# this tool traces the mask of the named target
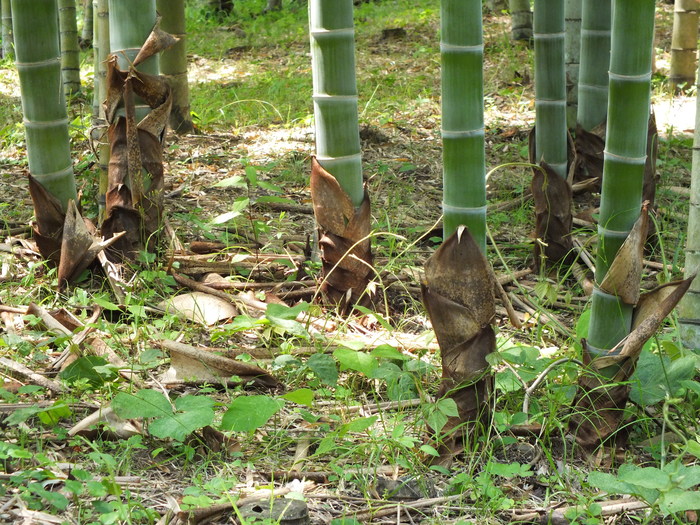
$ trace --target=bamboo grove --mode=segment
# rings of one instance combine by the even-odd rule
[[[643,343],[652,336],[689,286],[692,278],[640,295],[641,260],[654,208],[656,137],[650,100],[655,5],[654,0],[583,0],[566,9],[561,0],[535,0],[531,35],[526,29],[530,20],[529,2],[511,1],[514,37],[534,40],[535,123],[530,144],[536,218],[535,266],[542,274],[570,265],[576,257],[571,240],[572,186],[575,180],[594,179],[601,196],[595,278],[590,323],[575,403],[579,415],[571,419],[571,429],[581,446],[594,449],[617,433],[629,390],[623,386],[633,372]],[[69,147],[65,95],[81,90],[76,65],[75,1],[12,0],[12,30],[21,88],[32,196],[37,218],[35,236],[44,256],[63,269],[59,282],[67,282],[110,245],[118,260],[133,259],[143,249],[156,251],[163,224],[163,142],[167,123],[178,132],[194,131],[188,103],[184,1],[98,0],[91,2],[96,85],[93,109],[101,177],[99,230],[106,240],[82,231]],[[482,0],[441,0],[440,25],[443,244],[426,263],[422,285],[423,300],[441,348],[443,379],[439,395],[453,398],[459,410],[436,440],[443,465],[488,427],[495,387],[487,356],[495,350],[495,296],[501,295],[487,256]],[[310,187],[322,264],[321,280],[325,301],[347,315],[356,306],[372,306],[375,298],[367,286],[374,277],[370,196],[364,181],[359,126],[352,0],[309,0],[309,24],[316,153],[311,162]],[[694,287],[683,310],[683,322],[695,333],[700,310]],[[567,63],[576,67],[568,75],[577,108],[574,124],[567,119]],[[694,180],[690,222],[697,221],[698,185]],[[688,261],[697,259],[697,240],[689,241]],[[677,85],[691,81],[686,67],[680,68]],[[580,23],[580,38],[572,38],[566,25]],[[686,5],[677,16],[692,12],[697,26],[697,11]],[[35,37],[37,24],[46,29],[44,38]],[[162,30],[156,22],[156,7],[162,11]],[[687,52],[677,60],[687,64]]]

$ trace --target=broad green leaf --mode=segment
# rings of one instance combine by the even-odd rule
[[[98,388],[104,384],[107,377],[95,370],[95,367],[108,365],[109,363],[102,357],[90,355],[78,358],[60,373],[60,377],[69,383],[73,383],[81,379],[87,380],[88,384],[93,388]],[[116,375],[113,371],[111,375],[114,378]]]
[[[336,385],[339,377],[336,362],[331,356],[321,353],[310,355],[306,363],[309,369],[313,371],[320,380],[327,385],[334,386]]]
[[[664,355],[658,355],[646,350],[641,352],[635,372],[631,379],[632,385],[630,396],[631,400],[641,405],[650,405],[660,402],[668,395],[672,395],[694,376],[696,359],[690,356],[680,358],[674,361]]]
[[[678,488],[686,490],[696,486],[700,484],[700,466],[696,465],[691,466],[687,466],[680,464],[677,472],[672,475],[672,480],[674,484],[678,486]]]
[[[348,423],[344,426],[348,432],[363,432],[372,426],[378,420],[378,416],[371,416],[369,417],[359,418],[352,421]]]
[[[439,410],[431,410],[426,417],[426,422],[429,426],[435,433],[439,433],[448,421],[448,417]]]
[[[334,351],[333,355],[341,365],[341,369],[351,369],[362,373],[371,378],[378,365],[378,360],[369,354],[364,352],[360,352],[345,348],[339,348]]]
[[[213,421],[215,414],[213,409],[214,401],[210,398],[203,396],[188,395],[176,399],[175,404],[177,411],[168,415],[154,420],[149,426],[149,430],[152,435],[159,438],[170,438],[182,442],[190,434],[195,431],[208,425]]]
[[[662,491],[662,492],[671,489],[671,479],[668,473],[654,467],[642,467],[627,471],[619,474],[620,480],[633,486]]]
[[[576,323],[575,329],[577,338],[580,342],[580,340],[588,337],[589,326],[590,322],[591,313],[591,309],[586,309],[581,315]]]
[[[287,393],[280,397],[286,400],[298,404],[307,406],[312,407],[314,396],[314,391],[310,389],[306,388],[302,388]]]
[[[42,423],[48,426],[52,426],[57,424],[62,419],[70,417],[72,413],[71,409],[62,401],[57,401],[53,406],[44,408],[37,412],[37,415]]]
[[[588,480],[589,484],[602,491],[612,494],[636,494],[635,488],[624,482],[617,477],[608,473],[596,472],[594,471],[589,473]]]
[[[454,399],[450,398],[444,398],[437,401],[436,405],[438,410],[445,415],[449,417],[459,417],[458,407]]]
[[[361,525],[361,522],[354,518],[336,518],[331,520],[330,525]]]
[[[214,184],[214,187],[229,187],[246,188],[247,186],[246,182],[244,181],[242,177],[238,175],[234,175],[234,176],[223,179]]]
[[[425,444],[418,448],[421,450],[421,451],[431,456],[435,457],[439,457],[439,452],[433,447],[429,445]]]
[[[262,395],[256,395],[248,396],[242,395],[233,400],[223,417],[221,424],[221,429],[242,432],[251,432],[259,428],[268,422],[270,418],[280,410],[284,405],[284,401],[274,399],[268,396]]]
[[[308,337],[308,333],[302,323],[296,321],[297,316],[308,309],[308,304],[302,303],[292,308],[271,302],[267,307],[265,316],[270,321],[271,325],[282,328],[287,332],[299,336]]]
[[[485,469],[492,474],[506,478],[512,478],[518,476],[521,470],[521,465],[518,463],[502,463],[491,461],[490,460]]]
[[[664,515],[691,510],[700,510],[700,492],[696,491],[690,491],[679,489],[673,489],[662,494],[658,502],[660,508]]]
[[[150,418],[167,416],[171,415],[173,411],[169,401],[161,392],[155,390],[145,389],[137,392],[135,394],[122,392],[118,393],[113,399],[111,404],[114,411],[118,416],[125,419],[136,418]]]
[[[382,358],[394,360],[406,361],[410,359],[410,357],[404,354],[393,346],[386,344],[376,347],[369,353],[373,356],[377,358]]]
[[[700,459],[700,443],[696,440],[689,440],[686,444],[686,451],[691,454]]]
[[[317,456],[322,455],[326,453],[335,448],[336,444],[336,437],[334,434],[325,437],[321,439],[314,455]]]

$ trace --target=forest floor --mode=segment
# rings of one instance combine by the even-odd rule
[[[534,121],[531,48],[509,40],[509,17],[502,13],[485,13],[485,99],[490,241],[487,255],[524,328],[512,328],[504,304],[497,301],[497,350],[492,360],[497,395],[490,430],[448,467],[430,466],[435,434],[453,408],[434,400],[440,380],[439,348],[419,295],[423,264],[440,243],[441,187],[438,8],[429,0],[380,0],[356,8],[357,65],[364,170],[372,203],[374,256],[382,307],[345,318],[317,301],[318,264],[307,257],[315,231],[307,179],[314,147],[306,11],[293,3],[280,13],[261,14],[263,1],[246,3],[236,14],[218,21],[196,2],[188,8],[191,101],[198,134],[166,137],[166,215],[172,230],[163,258],[145,254],[134,268],[123,268],[124,294],[118,297],[99,268],[85,273],[77,285],[57,292],[55,271],[40,261],[28,225],[32,217],[17,76],[9,60],[0,72],[0,229],[0,523],[263,523],[492,523],[696,523],[697,476],[700,360],[680,342],[673,317],[646,347],[632,382],[627,447],[586,456],[578,451],[567,428],[579,370],[570,360],[535,382],[557,359],[581,357],[580,339],[586,335],[591,271],[583,262],[573,270],[532,273],[534,217],[527,160],[527,138]],[[659,5],[653,98],[659,132],[656,228],[660,239],[646,255],[644,289],[682,276],[696,98],[670,94],[666,83],[673,7]],[[95,157],[89,142],[90,73],[84,98],[77,96],[70,107],[75,168],[85,216],[97,217]],[[599,194],[583,193],[575,197],[575,239],[593,259]],[[219,290],[218,294],[197,292],[203,282]]]

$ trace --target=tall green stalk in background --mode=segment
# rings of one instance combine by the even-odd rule
[[[310,41],[311,47],[316,147],[316,156],[312,163],[310,188],[319,234],[319,244],[323,266],[323,293],[328,301],[337,304],[345,312],[358,301],[367,299],[366,288],[373,275],[370,239],[371,221],[369,198],[364,188],[358,117],[358,102],[355,71],[353,9],[353,0],[310,0],[309,7]]]
[[[698,46],[698,12],[700,5],[700,0],[675,0],[674,7],[674,17],[671,48],[671,59],[669,80],[673,89],[678,89],[682,86],[690,87],[695,79],[696,65],[696,58]]]
[[[530,163],[540,166],[533,168],[532,190],[535,206],[535,234],[537,239],[534,246],[534,264],[536,269],[547,263],[570,262],[572,258],[571,228],[572,224],[571,204],[572,196],[571,188],[567,179],[568,163],[567,92],[565,63],[565,16],[564,3],[560,0],[534,0],[534,42],[536,123],[534,131],[530,136]]]
[[[696,96],[696,113],[692,160],[691,184],[690,191],[690,204],[685,252],[685,276],[689,277],[700,272],[700,97]],[[694,349],[700,349],[700,280],[696,279],[679,305],[679,319],[680,331],[683,342],[687,347]],[[700,72],[695,86],[700,90]]]
[[[441,5],[442,112],[443,172],[443,236],[445,240],[461,225],[466,225],[484,254],[486,247],[486,208],[483,85],[483,48],[481,2],[477,0],[442,0]]]
[[[567,102],[567,124],[569,129],[575,128],[577,114],[578,98],[578,89],[580,62],[581,32],[582,0],[566,0],[565,11],[565,50]]]
[[[94,34],[94,11],[93,0],[83,0],[83,24],[81,38],[83,45],[90,45],[92,42]]]
[[[364,196],[361,153],[359,134],[357,93],[355,71],[353,15],[352,0],[311,0],[309,4],[309,12],[313,81],[313,97],[316,133],[316,157],[321,166],[335,177],[343,190],[347,193],[355,207],[361,206]]]
[[[653,158],[653,148],[649,149],[647,143],[655,140],[653,129],[649,124],[655,0],[614,0],[613,13],[608,112],[599,225],[599,240],[596,263],[596,283],[593,295],[590,321],[584,353],[587,369],[580,375],[569,426],[581,446],[589,450],[596,448],[609,439],[616,439],[618,446],[624,446],[625,433],[618,433],[624,422],[629,391],[628,382],[633,373],[644,344],[656,331],[687,290],[693,279],[665,284],[645,294],[640,294],[644,249],[649,223],[647,204],[642,202],[648,151]]]
[[[611,0],[583,0],[582,9],[581,50],[579,76],[577,121],[586,131],[590,131],[604,122],[606,118],[608,105],[608,74],[610,63],[611,22]]]
[[[567,142],[565,50],[565,20],[564,3],[560,0],[535,0],[534,13],[535,92],[536,100],[536,133],[535,162],[545,161],[561,178],[567,177]]]
[[[12,17],[11,0],[0,0],[1,13],[0,18],[2,38],[2,56],[5,58],[12,58],[14,55],[13,36],[12,27]]]
[[[161,17],[161,28],[179,39],[178,43],[169,49],[163,52],[160,58],[160,66],[161,72],[167,79],[172,90],[173,102],[170,118],[170,126],[176,133],[190,133],[194,131],[194,127],[190,113],[190,108],[187,69],[186,34],[185,19],[185,0],[157,0],[157,9]]]
[[[65,94],[72,95],[80,92],[80,52],[77,25],[77,13],[75,0],[58,0],[61,56],[61,66],[64,89]]]
[[[523,40],[528,41],[532,39],[533,35],[533,30],[532,13],[530,4],[530,0],[509,0],[509,7],[511,19],[511,36],[513,40]]]
[[[647,147],[647,133],[650,110],[650,91],[652,47],[654,27],[654,0],[615,0],[610,70],[610,89],[604,170],[599,223],[599,242],[596,264],[596,284],[602,283],[619,249],[640,214]],[[603,352],[610,349],[629,333],[633,305],[624,304],[617,296],[597,290],[593,298],[593,308],[588,341],[592,349]]]
[[[107,97],[106,77],[107,73],[107,58],[110,53],[109,22],[108,0],[91,0],[93,15],[93,29],[94,81],[93,104],[93,140],[97,143],[96,148],[98,161],[99,183],[98,198],[100,224],[104,215],[105,203],[105,197],[108,187],[108,166],[110,150],[110,146],[107,134],[107,124],[103,104]]]
[[[61,77],[61,65],[59,41],[58,14],[56,0],[12,0],[12,16],[17,68],[19,76],[26,135],[27,154],[30,174],[48,193],[56,198],[65,213],[69,200],[77,198],[71,158],[66,107]]]
[[[126,72],[155,24],[156,16],[155,0],[109,0],[108,6],[109,14],[109,33],[111,53],[117,55],[118,67]],[[159,62],[157,54],[139,65],[138,70],[150,74],[157,75],[159,71]],[[137,121],[143,118],[152,109],[148,105],[137,100],[136,107],[136,117]]]

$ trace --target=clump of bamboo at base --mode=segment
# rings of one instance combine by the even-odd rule
[[[483,94],[483,48],[481,0],[442,0],[441,5],[442,108],[443,170],[443,244],[425,264],[425,279],[422,285],[422,298],[440,346],[443,379],[437,396],[453,399],[458,411],[431,440],[435,442],[438,455],[432,462],[447,466],[455,455],[477,442],[487,429],[490,419],[489,405],[493,390],[493,377],[485,356],[495,350],[495,336],[491,325],[495,312],[494,290],[495,282],[491,268],[485,257],[486,207]]]
[[[156,26],[136,56],[128,71],[119,69],[117,56],[113,53],[108,59],[107,82],[107,98],[105,104],[105,114],[108,122],[111,151],[108,173],[108,190],[106,194],[106,211],[102,229],[103,235],[110,236],[123,231],[127,233],[113,246],[112,258],[134,259],[140,251],[147,250],[152,252],[157,249],[158,234],[162,227],[163,149],[162,143],[169,116],[171,103],[171,90],[166,80],[159,76],[136,70],[136,67],[175,43],[175,39]],[[146,113],[138,122],[139,110]]]
[[[612,39],[607,133],[599,226],[599,243],[596,262],[596,285],[593,296],[588,338],[584,343],[584,360],[589,366],[580,378],[570,428],[580,445],[591,450],[611,438],[620,443],[626,438],[620,431],[629,390],[625,383],[633,372],[643,344],[658,328],[690,284],[690,280],[673,283],[641,296],[639,292],[643,266],[643,252],[649,223],[647,205],[641,206],[646,160],[654,18],[654,0],[615,0]]]
[[[358,104],[355,74],[353,8],[353,0],[310,0],[309,5],[309,18],[312,64],[316,146],[316,158],[312,161],[311,182],[311,193],[319,234],[323,281],[322,290],[326,301],[338,305],[342,312],[348,312],[359,301],[366,303],[372,299],[366,288],[373,275],[371,248],[369,237],[371,216],[369,198],[363,182],[358,117]]]
[[[571,236],[572,218],[571,208],[572,193],[568,175],[569,139],[567,121],[567,104],[565,58],[565,18],[564,3],[559,0],[536,0],[534,7],[534,40],[536,125],[530,136],[530,161],[533,165],[532,191],[535,204],[536,224],[535,234],[537,239],[534,246],[534,266],[539,268],[543,261],[570,263],[573,257],[573,244]]]
[[[67,112],[62,86],[57,3],[53,0],[37,0],[33,2],[14,0],[12,4],[16,59],[16,65],[19,75],[30,177],[30,187],[36,215],[35,238],[43,256],[58,265],[60,258],[63,224],[69,201],[77,201],[77,195],[71,159]]]

